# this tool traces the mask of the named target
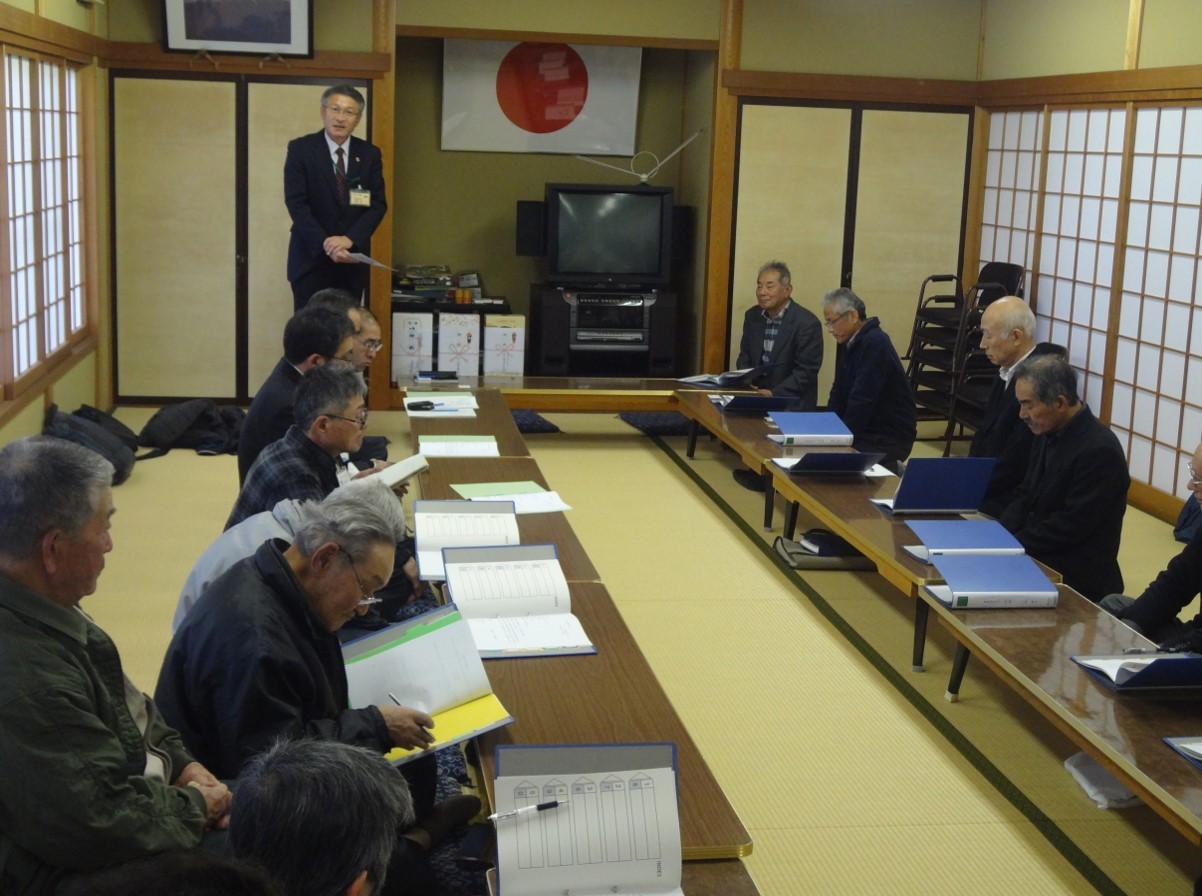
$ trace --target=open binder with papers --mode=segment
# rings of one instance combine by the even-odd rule
[[[1202,655],[1189,653],[1152,653],[1147,654],[1095,655],[1075,655],[1070,658],[1080,665],[1097,681],[1108,689],[1123,692],[1150,690],[1191,689],[1202,688]]]
[[[656,894],[681,896],[681,844],[678,810],[675,745],[670,743],[641,744],[498,746],[495,756],[495,788],[497,843],[497,890],[501,896],[559,896],[563,894]]]
[[[494,694],[466,622],[454,606],[445,606],[373,633],[342,645],[351,707],[387,706],[395,702],[424,711],[435,719],[430,732],[436,740],[426,749],[393,749],[386,757],[398,765],[436,749],[465,740],[513,721]]]
[[[768,372],[776,365],[771,364],[729,371],[717,374],[701,374],[678,378],[678,382],[704,387],[731,387],[745,384]]]
[[[479,655],[485,658],[504,658],[596,653],[596,649],[585,632],[578,618],[571,613],[570,593],[554,544],[471,548],[448,548],[443,553],[449,597],[468,620]]]
[[[1200,770],[1202,770],[1202,737],[1164,737],[1164,742]]]
[[[445,579],[443,552],[444,548],[519,544],[520,539],[514,501],[430,500],[416,500],[413,505],[416,556],[420,577],[427,581],[441,581]]]

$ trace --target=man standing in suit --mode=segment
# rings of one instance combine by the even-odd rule
[[[794,397],[793,411],[814,411],[817,405],[817,380],[823,357],[822,327],[814,314],[791,300],[792,289],[791,274],[786,264],[779,261],[770,261],[760,267],[757,277],[756,305],[746,310],[736,369],[772,365],[749,383],[760,395]],[[765,488],[764,479],[750,470],[740,469],[733,472],[735,480],[745,487],[759,491]]]
[[[1078,395],[1076,372],[1063,357],[1047,355],[1024,362],[1014,376],[1014,390],[1019,406],[1019,415],[1035,436],[1026,476],[1014,501],[1003,510],[998,521],[1013,533],[1029,555],[1064,575],[1064,582],[1095,603],[1108,594],[1123,592],[1123,579],[1118,562],[1118,552],[1130,478],[1123,450],[1116,436],[1094,416]]]
[[[387,210],[381,155],[375,146],[352,135],[366,105],[363,96],[355,87],[344,84],[326,89],[321,100],[322,131],[289,142],[284,171],[285,200],[292,222],[286,273],[293,289],[295,311],[301,309],[313,293],[328,286],[346,289],[357,298],[363,294],[368,284],[369,267],[351,259],[350,252],[369,253],[371,236]]]
[[[1018,417],[1019,405],[1014,393],[1013,378],[1020,364],[1028,359],[1046,354],[1064,355],[1064,348],[1050,343],[1035,343],[1036,317],[1021,297],[1007,296],[990,303],[983,313],[980,324],[981,336],[980,344],[990,362],[998,366],[998,377],[994,382],[980,425],[973,437],[969,451],[970,456],[997,458],[980,511],[995,517],[1013,500],[1026,472],[1033,436],[1031,429]]]

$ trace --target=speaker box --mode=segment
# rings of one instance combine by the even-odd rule
[[[537,376],[568,376],[570,371],[569,345],[570,325],[570,307],[557,289],[538,284],[532,284],[530,292],[532,352],[533,358],[531,374]]]
[[[678,332],[676,324],[676,294],[672,292],[659,291],[655,303],[651,308],[648,338],[649,344],[648,377],[668,377],[672,378],[676,376],[676,343]]]
[[[516,254],[520,256],[544,256],[546,252],[546,225],[545,202],[518,200],[516,204]]]

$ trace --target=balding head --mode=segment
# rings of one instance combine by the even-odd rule
[[[1011,367],[1035,347],[1035,316],[1023,299],[1013,296],[1007,296],[996,300],[987,306],[981,318],[981,346],[991,361],[1003,368]]]

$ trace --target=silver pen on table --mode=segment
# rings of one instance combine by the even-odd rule
[[[494,821],[505,819],[532,812],[540,812],[569,804],[567,800],[553,800],[533,805],[526,806],[515,809],[493,814],[488,816],[488,821]]]

